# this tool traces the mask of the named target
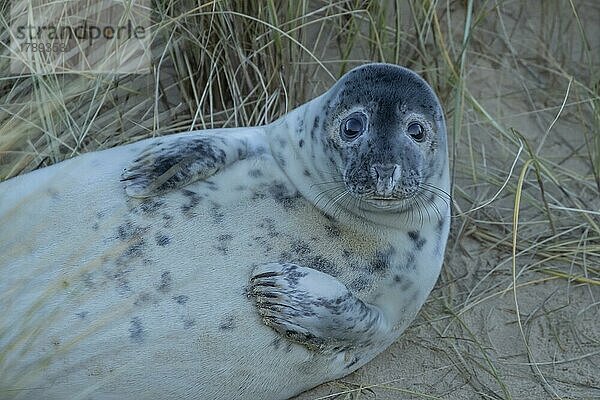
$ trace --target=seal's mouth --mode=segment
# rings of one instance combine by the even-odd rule
[[[361,196],[361,200],[366,203],[376,208],[381,209],[396,209],[405,207],[412,199],[415,195],[415,193],[409,194],[411,195],[401,197],[395,196],[385,196],[377,195]]]
[[[344,184],[348,193],[369,209],[376,209],[389,211],[404,209],[412,207],[421,190],[421,181],[417,177],[401,180],[402,177],[396,164],[390,166],[378,164],[371,169],[372,174],[366,175],[363,170],[349,170],[344,173]]]
[[[365,199],[366,202],[373,206],[377,208],[383,209],[398,208],[403,202],[403,201],[395,199],[376,199],[372,198],[370,199]]]

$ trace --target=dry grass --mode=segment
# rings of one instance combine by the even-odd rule
[[[521,398],[528,393],[538,398],[600,398],[598,371],[600,360],[599,288],[600,284],[600,8],[598,2],[562,0],[539,2],[467,1],[308,1],[278,2],[157,0],[154,24],[153,74],[118,76],[85,74],[10,76],[8,49],[0,52],[0,179],[5,179],[83,153],[172,132],[213,127],[247,126],[268,123],[329,87],[336,78],[355,65],[370,61],[385,61],[414,68],[434,86],[446,108],[454,182],[454,224],[444,273],[421,317],[394,351],[406,351],[407,342],[424,349],[436,359],[434,373],[423,366],[417,371],[390,366],[392,379],[366,373],[346,381],[362,380],[363,386],[332,384],[328,388],[342,392],[341,398],[368,398],[373,391],[383,398]],[[7,44],[6,18],[0,21],[0,41]]]

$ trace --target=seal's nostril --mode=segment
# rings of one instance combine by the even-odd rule
[[[370,174],[373,180],[378,181],[380,176],[380,175],[375,165],[372,165],[370,169]]]
[[[394,166],[394,170],[392,176],[393,181],[396,182],[400,179],[401,174],[401,170],[399,165],[395,164]]]

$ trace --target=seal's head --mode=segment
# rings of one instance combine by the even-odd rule
[[[325,119],[318,135],[323,142],[329,160],[342,176],[347,192],[366,208],[384,210],[405,209],[414,201],[419,201],[419,193],[431,191],[447,167],[446,132],[442,109],[434,92],[424,80],[410,70],[390,64],[369,64],[357,68],[344,75],[326,95],[326,110]]]

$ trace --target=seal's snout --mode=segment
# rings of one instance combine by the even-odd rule
[[[401,175],[401,170],[399,164],[381,164],[377,163],[372,165],[370,170],[371,176],[375,182],[375,194],[379,196],[389,197],[392,196],[394,189],[398,183]]]

